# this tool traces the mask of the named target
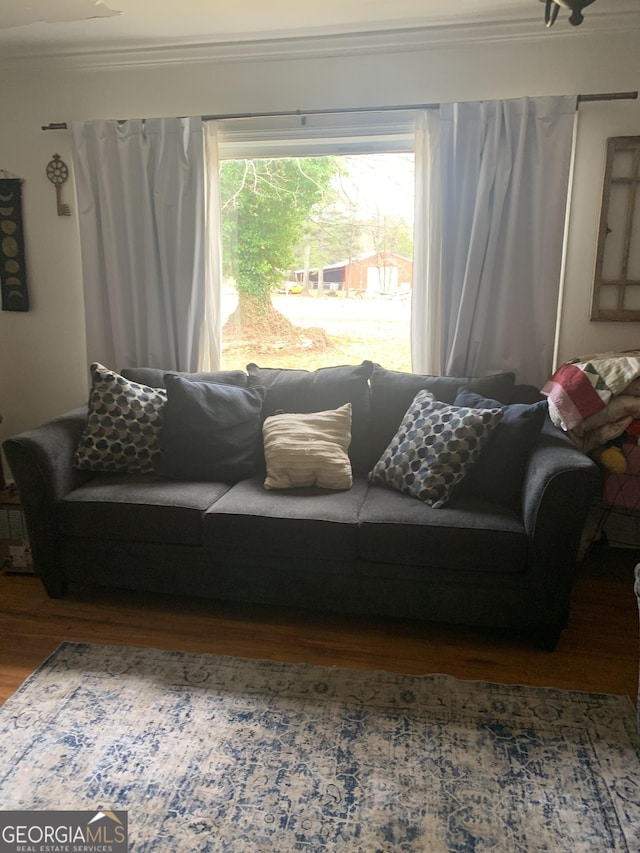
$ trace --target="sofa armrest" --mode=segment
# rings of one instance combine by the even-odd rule
[[[73,456],[87,418],[87,406],[74,410],[35,428],[12,437],[3,443],[3,450],[16,483],[25,518],[35,570],[42,580],[50,597],[58,597],[64,594],[66,585],[59,561],[56,505],[65,495],[92,477],[91,473],[77,470],[72,467]]]
[[[547,420],[529,460],[524,480],[522,499],[523,520],[529,540],[529,568],[533,595],[537,610],[536,624],[540,626],[540,644],[553,646],[561,628],[565,626],[568,618],[570,594],[581,536],[591,503],[601,487],[601,474],[597,465],[573,444],[567,435]],[[549,634],[548,643],[543,638],[546,630]]]

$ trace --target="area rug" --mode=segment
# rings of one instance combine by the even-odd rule
[[[0,709],[0,810],[86,809],[125,810],[128,814],[130,850],[158,853],[208,851],[367,853],[405,851],[433,853],[598,853],[640,850],[640,775],[633,704],[624,697],[463,681],[445,675],[411,676],[132,648],[64,643]]]

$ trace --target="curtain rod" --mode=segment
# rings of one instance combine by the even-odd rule
[[[364,112],[383,112],[440,109],[441,103],[424,103],[422,104],[394,105],[387,105],[371,107],[336,108],[266,112],[234,113],[201,116],[204,121],[277,117],[303,117],[317,115],[325,115],[350,114]],[[576,109],[580,103],[587,102],[623,100],[637,100],[639,91],[621,92],[577,95]],[[68,128],[68,124],[64,121],[41,126],[41,130],[63,130]]]

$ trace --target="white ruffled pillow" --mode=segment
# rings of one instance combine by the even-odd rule
[[[348,403],[334,410],[313,413],[295,414],[282,413],[266,418],[263,427],[264,452],[267,474],[264,484],[266,489],[282,489],[315,486],[326,489],[345,490],[352,486],[352,472],[351,463],[347,453],[351,439],[352,405]]]

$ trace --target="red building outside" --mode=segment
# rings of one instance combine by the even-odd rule
[[[380,251],[361,254],[351,259],[322,267],[322,277],[325,291],[341,291],[348,296],[400,295],[411,292],[413,263],[411,259],[391,252]],[[309,270],[309,285],[312,290],[317,290],[320,270],[316,268]],[[295,281],[301,285],[304,280],[304,270],[295,270]]]

